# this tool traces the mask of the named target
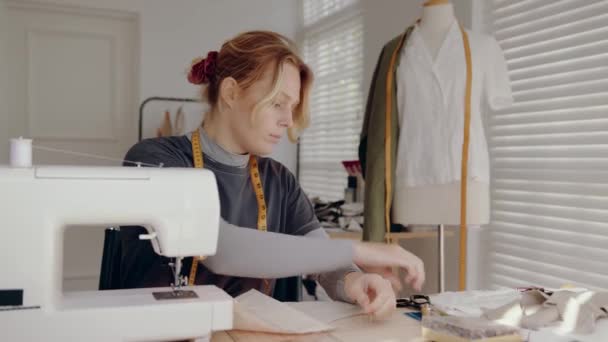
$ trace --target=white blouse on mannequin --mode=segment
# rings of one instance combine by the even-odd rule
[[[402,188],[446,184],[460,181],[464,118],[464,103],[466,79],[466,65],[463,42],[458,22],[454,21],[437,53],[434,61],[417,24],[401,54],[401,62],[397,71],[397,96],[400,132],[398,144],[395,185],[398,192]],[[469,154],[469,179],[489,184],[489,155],[484,131],[482,110],[485,102],[494,110],[511,106],[513,101],[505,59],[499,46],[492,37],[467,31],[471,47],[472,63],[472,75],[471,124]]]

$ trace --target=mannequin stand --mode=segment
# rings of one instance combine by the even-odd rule
[[[443,293],[445,290],[445,241],[444,236],[445,238],[445,234],[444,224],[440,224],[438,227],[438,262],[439,266],[438,271],[438,293]]]

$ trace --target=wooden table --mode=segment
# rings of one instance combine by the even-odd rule
[[[215,333],[210,342],[232,342],[236,341],[259,342],[265,341],[274,342],[284,341],[305,342],[370,341],[399,341],[422,342],[420,322],[404,315],[410,309],[398,309],[391,318],[385,321],[371,321],[368,316],[355,314],[359,307],[339,302],[316,302],[307,302],[289,303],[293,307],[306,313],[335,327],[333,331],[320,334],[296,335],[284,335],[238,331],[231,331]],[[435,231],[424,231],[420,232],[397,232],[391,234],[393,243],[398,243],[402,240],[433,238],[438,238],[439,234]],[[331,238],[339,239],[362,240],[362,233],[332,230],[326,230]],[[353,315],[337,319],[328,316],[324,318],[323,313],[334,309],[345,310],[351,310]],[[454,236],[453,232],[447,231],[444,236]]]
[[[372,321],[368,316],[359,314],[359,309],[355,306],[338,302],[320,302],[307,302],[289,303],[293,307],[333,326],[335,330],[320,334],[294,335],[285,335],[236,331],[220,332],[213,335],[211,342],[232,342],[236,341],[259,342],[265,341],[274,342],[284,341],[305,342],[327,342],[350,341],[355,342],[362,341],[399,341],[422,342],[420,322],[404,315],[410,309],[398,309],[391,318],[385,321]],[[346,312],[340,317],[326,313],[337,310]]]

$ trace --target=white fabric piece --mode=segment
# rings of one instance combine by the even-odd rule
[[[322,322],[292,307],[285,303],[280,302],[253,289],[235,298],[234,309],[234,330],[262,332],[284,334],[305,334],[323,332],[329,331],[335,329],[328,324]]]
[[[481,290],[458,292],[452,292],[448,291],[430,296],[431,302],[434,307],[453,316],[474,317],[479,317],[484,313],[484,309],[497,309],[505,305],[521,298],[521,294],[517,289],[504,288],[496,290]]]
[[[396,171],[396,185],[410,187],[427,185],[446,184],[460,180],[464,121],[464,104],[466,84],[466,62],[462,37],[459,24],[455,21],[445,38],[434,62],[416,25],[401,54],[397,75],[397,100],[399,115],[400,135],[398,145]],[[489,156],[483,122],[482,109],[487,105],[494,110],[510,106],[513,101],[507,67],[502,51],[493,37],[467,31],[471,48],[472,72],[471,120],[469,154],[469,178],[475,180],[489,183]]]
[[[605,308],[608,307],[608,292],[578,291],[559,290],[550,296],[538,290],[523,292],[520,299],[496,309],[484,310],[483,317],[492,321],[533,330],[538,330],[544,327],[558,326],[557,331],[564,333],[590,334],[594,332],[597,320],[608,316]]]

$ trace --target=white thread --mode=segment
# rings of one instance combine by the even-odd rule
[[[10,139],[10,163],[11,167],[20,168],[30,168],[32,165],[32,139],[25,139],[22,137],[16,138]]]
[[[136,161],[132,161],[124,159],[120,159],[86,153],[66,150],[34,145],[31,146],[35,149],[52,152],[68,154],[85,157],[96,159],[100,159],[109,161],[122,162],[133,164],[139,167],[141,166],[158,167],[162,167],[165,165],[162,163],[158,164],[153,164]]]

